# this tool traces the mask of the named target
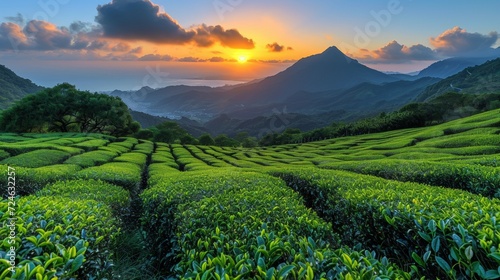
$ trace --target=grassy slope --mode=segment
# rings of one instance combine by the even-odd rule
[[[455,168],[468,166],[480,176],[474,180],[485,181],[491,179],[493,185],[471,189],[467,186],[442,185],[439,180],[423,183],[439,185],[450,188],[460,188],[476,193],[487,191],[486,196],[496,196],[498,186],[494,185],[495,179],[500,177],[500,110],[494,110],[480,114],[431,127],[401,130],[351,137],[333,139],[303,144],[295,144],[251,149],[172,145],[161,143],[140,142],[136,139],[128,138],[117,139],[98,135],[63,134],[59,135],[13,134],[0,134],[0,153],[4,164],[16,164],[18,185],[24,185],[23,194],[32,193],[57,180],[68,180],[78,178],[89,179],[98,179],[122,186],[131,193],[131,199],[137,199],[137,188],[158,183],[184,171],[188,174],[192,171],[200,171],[209,174],[217,170],[225,170],[236,176],[244,171],[255,171],[263,173],[276,169],[297,168],[307,170],[312,167],[343,169],[398,180],[397,172],[379,174],[380,170],[373,171],[373,166],[384,166],[392,168],[400,162],[410,167],[415,164],[422,168],[435,167],[439,163]],[[95,154],[100,151],[112,154],[91,166],[78,162],[78,158],[87,158],[96,161]],[[125,265],[118,263],[118,274],[131,267],[137,270],[136,275],[140,275],[142,264],[131,261]],[[60,157],[41,157],[34,151],[45,151],[65,155]],[[30,154],[38,156],[36,166],[29,159]],[[403,181],[418,181],[410,176]],[[4,181],[1,187],[8,187]]]

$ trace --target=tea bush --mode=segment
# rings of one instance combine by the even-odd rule
[[[58,196],[46,197],[29,196],[16,200],[15,215],[15,239],[9,239],[10,231],[9,227],[3,226],[0,230],[0,234],[4,239],[0,246],[0,279],[92,279],[106,274],[111,269],[111,255],[109,250],[119,232],[118,221],[112,216],[110,208],[105,204],[92,200],[75,200]],[[7,255],[12,246],[8,240],[15,240],[16,264],[15,273],[11,273]],[[8,200],[1,200],[0,205],[0,213],[8,213]],[[10,215],[0,215],[0,222],[6,225],[11,224]]]
[[[140,184],[142,171],[141,167],[136,164],[132,163],[120,162],[114,162],[110,163],[107,163],[100,166],[90,167],[82,170],[76,173],[75,178],[100,180],[108,182],[112,184],[121,186],[128,190],[132,190]]]
[[[300,192],[306,200],[306,204],[315,209],[321,216],[333,223],[333,229],[340,234],[343,242],[352,246],[363,246],[392,256],[402,265],[412,264],[412,269],[415,273],[434,278],[471,279],[471,278],[492,279],[500,277],[498,270],[500,263],[499,236],[500,225],[496,222],[500,217],[500,201],[475,195],[462,191],[429,186],[412,183],[404,183],[341,171],[309,169],[309,170],[271,171],[271,173],[284,179],[290,187]]]
[[[92,151],[77,155],[71,157],[64,162],[66,164],[76,164],[84,168],[103,164],[111,161],[120,154],[115,151],[115,152],[99,150],[95,150],[97,151]]]
[[[416,182],[432,185],[466,190],[476,194],[480,194],[489,197],[496,197],[500,198],[500,170],[491,167],[462,164],[436,162],[416,161],[394,160],[378,160],[372,161],[337,163],[328,164],[321,167],[353,171],[359,173],[373,175],[384,178],[407,182],[407,181]]]
[[[33,168],[61,163],[66,159],[70,157],[71,154],[60,151],[54,150],[41,149],[25,153],[5,159],[0,162],[2,164],[6,164],[18,167],[28,167]]]
[[[337,237],[331,234],[331,226],[320,219],[303,205],[299,195],[289,191],[282,181],[262,174],[219,170],[211,173],[204,172],[182,173],[159,182],[141,195],[144,206],[142,224],[154,256],[154,261],[165,264],[176,263],[172,272],[176,278],[189,279],[308,279],[330,278],[351,279],[357,278],[370,279],[379,276],[394,280],[398,277],[409,277],[386,260],[380,261],[370,252],[360,253],[345,248],[334,250],[329,246],[338,246]]]

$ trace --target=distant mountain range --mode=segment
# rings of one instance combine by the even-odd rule
[[[475,67],[469,67],[456,74],[446,78],[428,87],[419,95],[415,99],[415,101],[423,102],[434,98],[448,92],[457,92],[465,94],[475,94],[496,93],[500,93],[500,57]]]
[[[9,107],[12,103],[21,99],[25,96],[29,94],[34,93],[43,89],[43,88],[31,82],[30,80],[22,78],[15,74],[14,72],[3,65],[0,65],[0,110],[3,110]]]
[[[309,130],[325,126],[334,121],[347,122],[396,110],[410,102],[429,100],[448,91],[459,91],[465,93],[496,92],[500,89],[499,80],[500,58],[476,67],[470,67],[486,62],[489,58],[452,58],[437,62],[415,75],[408,75],[392,73],[383,73],[367,67],[348,57],[335,47],[330,47],[322,53],[304,58],[300,60],[287,69],[273,76],[243,84],[213,88],[205,86],[173,86],[157,89],[145,87],[137,91],[114,91],[108,94],[122,98],[131,109],[133,117],[145,127],[153,126],[167,120],[174,120],[194,136],[204,133],[233,135],[244,130],[256,137],[271,132],[280,132],[288,127]],[[0,65],[0,109],[7,108],[10,104],[26,95],[43,89],[30,81],[19,77],[9,69]]]

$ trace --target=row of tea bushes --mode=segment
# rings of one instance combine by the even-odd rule
[[[98,166],[90,167],[82,170],[76,173],[75,178],[102,180],[110,183],[116,185],[121,186],[128,190],[134,189],[139,185],[141,181],[142,169],[140,165],[134,163],[126,162],[111,162]]]
[[[16,167],[16,190],[17,194],[22,196],[32,194],[48,185],[46,184],[52,183],[58,180],[66,180],[74,177],[74,174],[82,169],[80,166],[72,164],[57,164],[55,165],[46,166],[35,168],[28,168]],[[5,190],[7,190],[7,180],[0,180],[0,187]],[[7,165],[0,165],[1,170],[7,170]]]
[[[411,270],[417,273],[431,278],[472,279],[500,279],[500,234],[500,222],[500,200],[490,199],[459,190],[449,189],[412,183],[405,183],[342,171],[309,169],[305,170],[271,171],[271,173],[285,180],[290,187],[302,194],[310,207],[314,208],[320,216],[333,223],[333,229],[340,235],[343,242],[355,246],[360,244],[393,257],[402,265],[413,264]]]
[[[72,155],[69,153],[58,150],[40,149],[20,154],[16,156],[10,157],[0,162],[0,164],[6,164],[21,167],[26,167],[33,168],[52,165],[64,162],[68,158]]]
[[[142,223],[154,261],[160,267],[172,267],[171,271],[163,271],[178,279],[369,279],[377,277],[388,279],[409,279],[409,275],[403,273],[386,259],[379,260],[373,253],[366,252],[362,253],[346,249],[335,249],[338,245],[338,237],[331,233],[331,226],[302,204],[302,200],[298,194],[290,191],[283,181],[264,174],[222,169],[215,169],[210,172],[199,172],[177,173],[157,183],[141,195],[144,205]]]
[[[45,188],[35,195],[23,197],[15,200],[15,230],[5,226],[0,229],[0,236],[4,238],[0,244],[0,279],[28,280],[33,279],[102,279],[112,275],[111,249],[114,245],[116,237],[120,234],[120,222],[113,214],[113,210],[117,210],[127,206],[129,198],[128,192],[119,187],[114,186],[98,181],[77,181],[59,182]],[[0,223],[7,225],[11,224],[8,200],[1,200],[0,205]],[[15,246],[15,272],[11,273],[10,254],[11,246]],[[13,232],[15,244],[9,244],[11,232]]]
[[[384,178],[407,182],[407,181],[416,182],[432,185],[465,190],[477,194],[489,197],[496,197],[500,198],[500,170],[493,167],[451,163],[420,161],[392,160],[375,160],[373,161],[333,163],[326,164],[320,167],[336,169],[346,170],[364,174],[368,174]]]

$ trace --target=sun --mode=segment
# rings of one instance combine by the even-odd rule
[[[242,55],[238,57],[238,61],[239,63],[243,63],[247,62],[248,58],[245,56]]]

